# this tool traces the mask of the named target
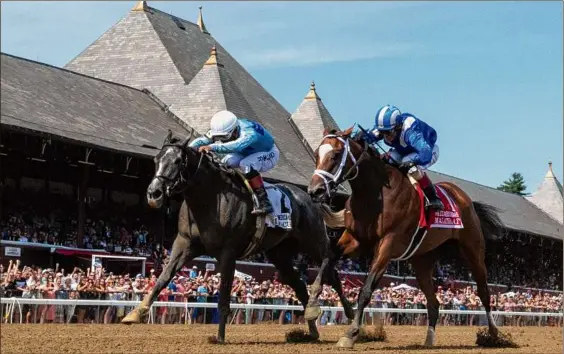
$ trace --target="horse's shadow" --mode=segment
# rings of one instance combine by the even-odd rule
[[[403,350],[408,351],[416,351],[420,350],[422,351],[431,350],[435,351],[439,350],[443,350],[449,352],[456,350],[483,350],[488,348],[482,348],[478,346],[474,345],[436,345],[431,347],[427,347],[423,345],[417,344],[411,344],[413,345],[393,346],[386,346],[378,349],[380,350],[395,351]]]
[[[432,347],[427,347],[423,345],[415,344],[410,345],[390,346],[379,347],[378,350],[389,351],[425,351],[429,350],[451,352],[455,350],[486,350],[489,348],[483,348],[476,345],[436,345]],[[321,340],[299,343],[291,343],[284,341],[264,341],[256,340],[254,341],[243,341],[241,342],[229,341],[225,344],[238,345],[255,345],[259,344],[264,345],[270,345],[281,346],[290,344],[301,345],[299,344],[316,345],[336,345],[337,341],[331,340]],[[356,345],[368,344],[368,345],[373,343],[359,343]],[[373,342],[376,343],[383,343],[381,342]]]

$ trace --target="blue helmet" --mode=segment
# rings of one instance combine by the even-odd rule
[[[375,117],[375,129],[382,131],[387,131],[393,129],[397,124],[397,117],[401,114],[400,110],[396,107],[391,105],[385,105],[378,110]]]

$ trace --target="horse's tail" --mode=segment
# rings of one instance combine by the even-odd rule
[[[503,224],[501,220],[498,215],[499,209],[490,205],[483,203],[474,201],[473,205],[477,215],[480,221],[482,232],[485,239],[495,239],[502,235],[504,228]]]
[[[326,204],[321,204],[321,209],[324,221],[328,227],[336,229],[345,227],[345,209],[335,212],[333,212],[330,206]]]

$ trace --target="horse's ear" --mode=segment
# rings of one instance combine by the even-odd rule
[[[352,134],[353,130],[353,126],[351,126],[351,127],[342,132],[342,134],[344,137],[348,137]]]
[[[330,129],[329,128],[325,128],[323,132],[323,136],[327,136],[330,132]]]
[[[168,131],[168,132],[163,142],[163,146],[169,144],[171,142],[172,136],[172,132],[169,128]]]
[[[194,128],[191,128],[190,134],[187,137],[182,143],[182,146],[187,147],[189,143],[193,136],[194,132]]]

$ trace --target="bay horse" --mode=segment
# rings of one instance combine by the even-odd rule
[[[230,301],[236,263],[237,259],[263,251],[278,270],[281,281],[293,288],[304,309],[310,300],[306,286],[293,266],[293,258],[301,251],[316,262],[322,262],[325,270],[316,277],[326,279],[337,292],[350,319],[354,316],[352,306],[343,294],[341,282],[334,267],[337,257],[331,255],[330,241],[326,231],[321,208],[311,200],[306,191],[289,184],[275,184],[290,199],[292,229],[288,231],[280,228],[266,228],[260,244],[250,254],[249,247],[257,230],[257,217],[252,215],[253,203],[252,195],[243,178],[233,170],[222,165],[213,155],[196,151],[188,146],[194,131],[183,141],[172,137],[170,130],[164,141],[161,150],[154,158],[155,174],[147,189],[147,199],[150,207],[161,208],[164,198],[181,193],[184,199],[178,214],[178,232],[173,244],[169,261],[157,281],[155,286],[144,300],[123,319],[122,323],[139,323],[159,294],[167,285],[184,264],[201,255],[213,256],[218,260],[221,279],[218,306],[220,314],[217,343],[225,342],[225,327],[230,311]],[[309,337],[316,340],[319,336],[314,320],[308,320]],[[317,299],[312,298],[311,303],[316,303]]]
[[[411,237],[419,227],[423,204],[415,187],[403,172],[382,160],[381,155],[365,142],[362,131],[351,137],[353,127],[343,131],[324,131],[324,137],[316,151],[316,170],[307,189],[310,196],[317,202],[323,203],[325,221],[329,227],[342,227],[346,229],[337,243],[345,256],[353,256],[364,251],[371,259],[368,275],[359,296],[355,316],[347,332],[337,343],[338,347],[352,348],[358,336],[364,310],[391,260],[402,257],[413,242]],[[436,297],[432,278],[434,266],[438,259],[437,248],[448,240],[454,240],[463,256],[468,262],[477,286],[478,294],[486,311],[489,327],[489,334],[494,338],[498,338],[498,330],[491,314],[489,290],[487,286],[487,271],[485,263],[485,237],[493,237],[503,227],[495,208],[473,200],[454,183],[437,183],[448,194],[459,208],[463,229],[430,228],[410,258],[420,288],[427,298],[428,326],[425,346],[433,346],[435,342],[435,328],[439,313],[439,303]],[[343,210],[335,213],[325,202],[344,181],[348,181],[352,191]]]

